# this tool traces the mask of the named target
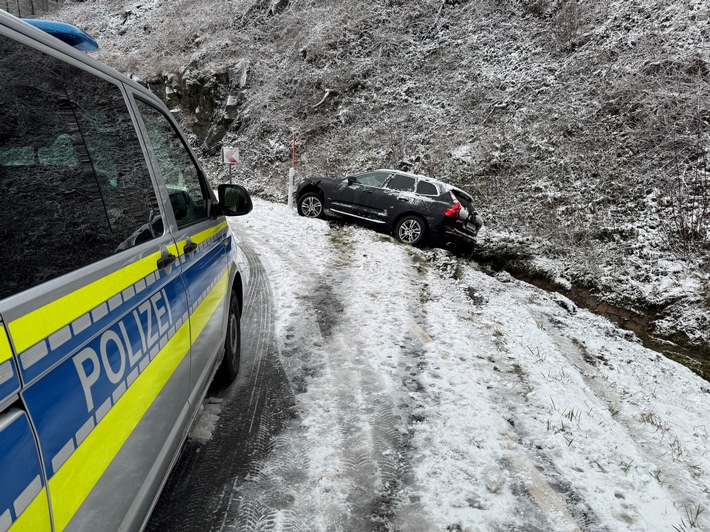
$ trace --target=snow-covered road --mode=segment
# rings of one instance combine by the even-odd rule
[[[641,346],[632,335],[564,299],[503,275],[491,276],[441,250],[415,250],[367,229],[296,217],[284,206],[257,200],[253,213],[232,223],[239,239],[248,244],[267,273],[276,365],[289,383],[290,417],[262,435],[262,450],[249,458],[248,473],[236,479],[215,479],[212,530],[405,530],[676,530],[710,529],[710,385],[683,367]],[[209,445],[193,430],[192,452]],[[208,426],[220,410],[205,407]],[[214,436],[231,429],[217,421]],[[237,386],[244,389],[252,383],[241,376]]]

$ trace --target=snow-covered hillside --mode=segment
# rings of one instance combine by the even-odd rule
[[[201,0],[147,1],[90,0],[66,2],[57,17],[88,29],[102,45],[98,58],[146,82],[166,100],[195,137],[216,182],[227,177],[212,155],[221,144],[239,146],[243,163],[237,175],[254,192],[283,199],[293,132],[298,138],[298,176],[344,174],[382,167],[404,168],[455,182],[473,194],[488,226],[481,240],[481,255],[516,258],[515,270],[588,289],[605,302],[642,313],[650,333],[708,353],[710,322],[710,191],[707,162],[710,139],[710,5],[704,0],[615,0],[608,2],[573,0],[426,0],[417,2],[353,0]]]

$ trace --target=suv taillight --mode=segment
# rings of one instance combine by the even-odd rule
[[[446,217],[458,218],[461,210],[461,204],[457,202],[455,203],[442,214]]]

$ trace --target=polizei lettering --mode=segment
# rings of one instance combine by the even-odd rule
[[[121,382],[144,357],[148,356],[160,339],[170,328],[173,322],[170,304],[165,288],[152,295],[131,312],[105,331],[75,355],[73,361],[83,389],[87,409],[89,413]]]

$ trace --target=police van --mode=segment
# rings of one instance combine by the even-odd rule
[[[227,383],[239,370],[242,287],[237,246],[225,217],[247,214],[253,207],[248,192],[239,185],[219,185],[217,198],[168,109],[149,91],[79,51],[95,48],[93,40],[72,26],[53,23],[31,25],[0,11],[0,241],[4,245],[0,265],[0,531],[131,530],[143,528],[212,378],[219,369]]]

